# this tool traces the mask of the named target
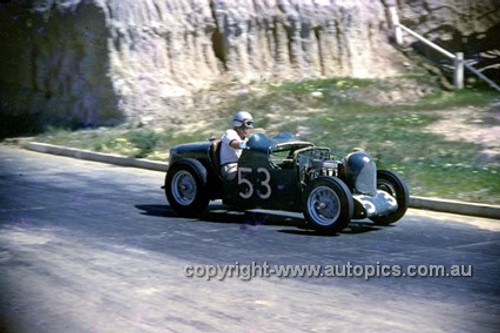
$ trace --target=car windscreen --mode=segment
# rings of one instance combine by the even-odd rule
[[[268,153],[274,152],[295,150],[301,148],[313,146],[314,145],[308,142],[296,141],[293,136],[289,133],[281,133],[271,139],[266,134],[262,133],[256,133],[249,138],[247,145],[251,149]]]

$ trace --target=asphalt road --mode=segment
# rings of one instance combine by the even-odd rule
[[[374,227],[367,223],[354,224],[352,228],[333,236],[321,236],[302,228],[302,220],[278,213],[246,212],[228,212],[218,205],[200,219],[181,219],[170,211],[160,187],[164,177],[162,173],[71,159],[0,146],[0,332],[292,332],[491,332],[499,330],[500,221],[413,210],[393,227]],[[443,265],[448,269],[455,265],[465,265],[464,277],[354,277],[248,277],[240,267],[255,265],[320,265],[325,268],[355,265],[362,269],[400,266],[403,270],[411,265]],[[185,268],[190,265],[231,265],[241,270],[222,280],[221,274],[212,279],[185,276]],[[196,272],[201,274],[205,266],[200,266]]]

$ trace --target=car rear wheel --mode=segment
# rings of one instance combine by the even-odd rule
[[[202,179],[195,168],[188,164],[178,164],[172,166],[167,173],[165,184],[165,191],[167,199],[172,209],[183,216],[194,216],[199,214],[207,208],[209,202],[204,183]]]
[[[378,225],[388,225],[397,221],[403,217],[409,205],[409,191],[407,186],[401,177],[394,172],[386,170],[379,170],[377,173],[377,189],[385,191],[395,198],[398,204],[398,208],[396,211],[384,216],[376,216],[369,218]]]
[[[304,214],[307,221],[318,231],[324,233],[332,233],[340,231],[348,225],[353,215],[354,205],[352,199],[351,193],[346,184],[337,178],[325,177],[320,177],[315,179],[307,186],[305,191]]]

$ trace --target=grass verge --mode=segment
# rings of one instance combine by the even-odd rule
[[[252,112],[259,128],[255,131],[263,131],[272,136],[282,131],[291,132],[317,145],[330,147],[338,159],[358,146],[375,156],[379,168],[397,171],[403,176],[410,188],[412,195],[438,197],[473,202],[500,204],[499,155],[485,155],[483,143],[450,139],[428,130],[428,126],[443,119],[452,109],[469,108],[482,122],[481,126],[494,129],[498,124],[498,118],[492,117],[493,105],[500,100],[498,94],[490,90],[469,89],[457,92],[438,92],[412,98],[412,91],[399,91],[399,100],[394,102],[372,97],[391,89],[384,81],[337,78],[336,79],[316,80],[247,86],[244,94],[239,93],[227,98],[207,111],[204,128],[184,126],[136,129],[104,128],[74,131],[58,128],[51,128],[37,137],[37,141],[129,156],[167,161],[169,147],[181,143],[207,140],[211,135],[220,136],[228,126],[230,118],[235,110],[244,109]]]

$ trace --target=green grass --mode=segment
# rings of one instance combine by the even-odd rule
[[[458,107],[487,108],[499,99],[499,95],[491,90],[472,89],[455,92],[439,92],[411,103],[381,104],[363,102],[356,98],[358,92],[365,88],[377,88],[385,84],[378,81],[340,78],[335,79],[286,82],[279,84],[258,85],[247,94],[238,94],[213,107],[212,114],[219,115],[209,121],[208,129],[204,131],[179,131],[177,127],[160,131],[151,129],[122,130],[116,129],[71,131],[66,129],[51,128],[37,139],[42,141],[104,152],[110,152],[134,157],[167,160],[169,148],[175,144],[205,140],[212,135],[220,136],[228,126],[235,110],[244,109],[253,113],[259,131],[263,131],[272,136],[281,131],[301,132],[303,139],[332,149],[337,159],[356,148],[362,148],[375,157],[379,168],[395,170],[401,174],[408,184],[412,195],[425,196],[435,196],[466,201],[500,204],[499,158],[486,158],[480,154],[482,147],[477,144],[459,141],[449,141],[439,135],[423,130],[427,126],[441,119],[441,110],[451,110]],[[498,120],[482,117],[486,120],[480,125],[487,126],[498,125]]]
[[[492,89],[463,89],[465,90],[450,92],[440,92],[428,97],[422,98],[421,104],[426,105],[429,107],[448,107],[446,108],[465,106],[484,106],[494,101],[500,102],[500,94]]]

